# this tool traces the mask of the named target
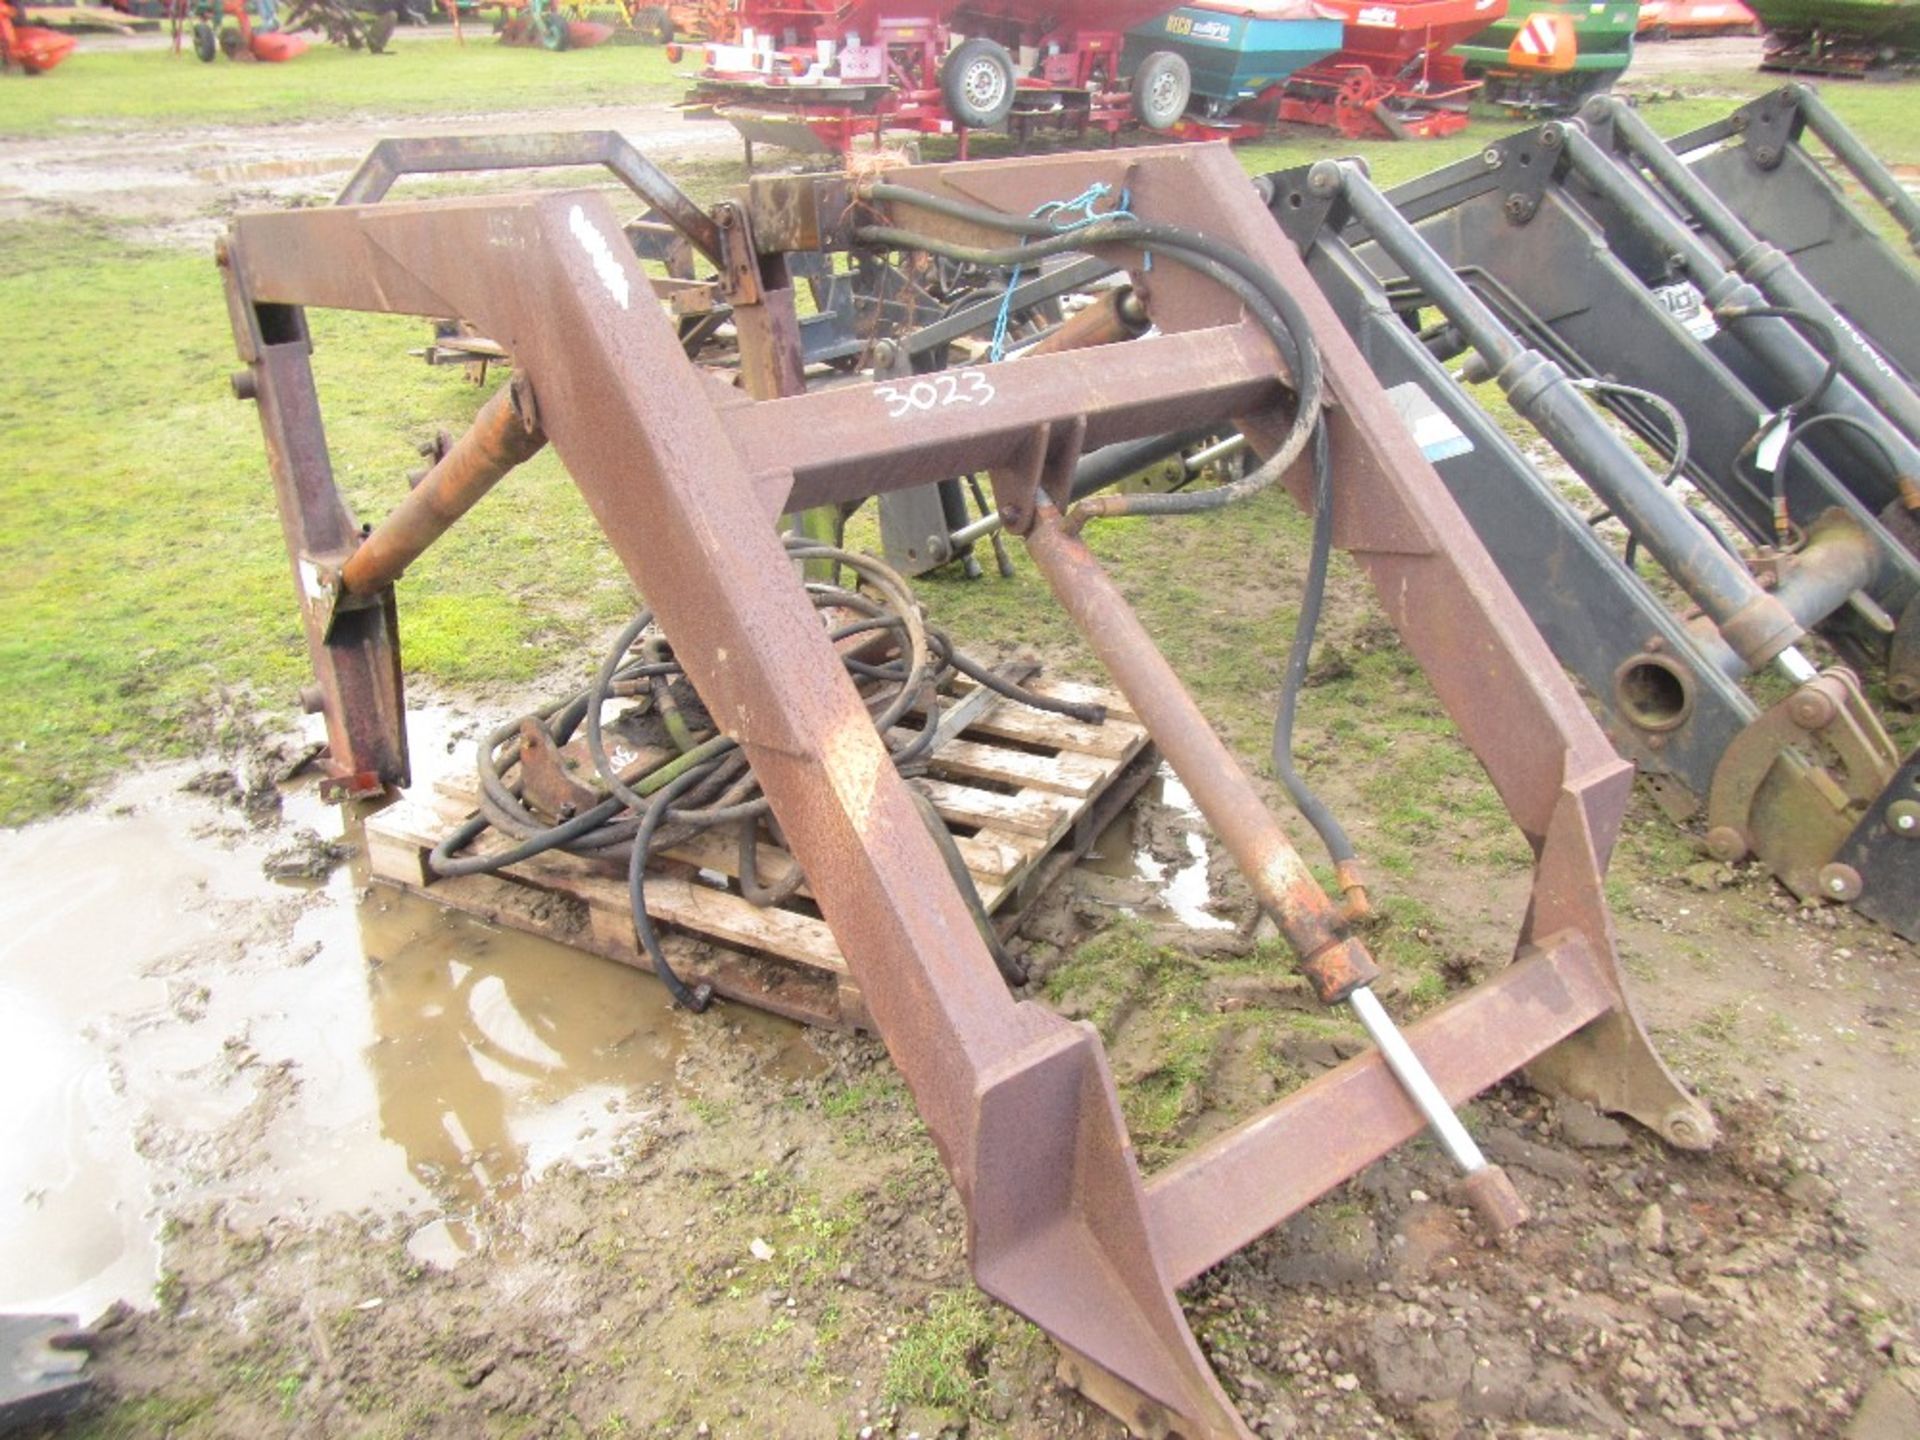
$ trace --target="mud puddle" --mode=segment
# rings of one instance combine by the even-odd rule
[[[1189,791],[1169,767],[1163,765],[1143,788],[1137,801],[1108,825],[1082,863],[1084,868],[1115,883],[1090,882],[1082,886],[1088,896],[1125,914],[1152,921],[1168,921],[1193,930],[1232,930],[1235,923],[1212,912],[1215,896],[1209,874],[1212,858],[1205,822]]]
[[[661,1095],[671,1091],[693,1027],[716,1023],[672,1012],[652,978],[365,883],[354,822],[297,785],[282,798],[191,765],[138,776],[95,810],[0,837],[0,1090],[10,1101],[0,1112],[0,1307],[95,1315],[116,1300],[147,1303],[158,1279],[164,1214],[198,1201],[221,1201],[235,1222],[369,1211],[409,1219],[415,1258],[445,1265],[486,1247],[485,1200],[526,1186],[554,1164],[607,1165],[619,1137],[647,1124]],[[809,1074],[823,1062],[795,1026],[736,1009],[725,1020],[777,1076]],[[412,718],[418,778],[470,761],[470,744],[449,755],[445,736],[465,728],[446,711],[416,711]],[[269,875],[331,869],[322,879],[273,879]]]

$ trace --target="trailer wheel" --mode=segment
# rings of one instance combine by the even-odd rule
[[[940,71],[940,88],[953,119],[970,128],[995,128],[1006,121],[1015,101],[1015,64],[1006,47],[980,36],[963,41],[949,56]]]
[[[661,6],[644,6],[634,13],[632,29],[645,40],[662,45],[671,44],[675,38],[675,28],[668,10]]]
[[[202,21],[193,25],[192,42],[194,54],[203,62],[212,64],[218,53],[218,46],[213,27],[209,23]]]
[[[564,16],[551,10],[539,16],[537,21],[539,41],[543,48],[555,52],[567,50],[569,43],[568,23]]]
[[[1189,64],[1183,56],[1171,51],[1157,51],[1148,55],[1137,68],[1132,82],[1132,107],[1136,118],[1146,129],[1161,132],[1171,129],[1185,114],[1192,95],[1192,78]]]

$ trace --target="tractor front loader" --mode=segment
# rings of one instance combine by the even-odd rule
[[[1675,819],[1703,816],[1706,848],[1721,860],[1759,859],[1802,899],[1847,902],[1904,936],[1920,935],[1920,755],[1901,756],[1862,679],[1878,682],[1896,705],[1920,701],[1920,574],[1911,443],[1901,425],[1852,382],[1846,355],[1868,353],[1761,242],[1741,250],[1740,262],[1771,285],[1764,294],[1662,199],[1685,191],[1673,152],[1636,143],[1625,153],[1574,122],[1524,132],[1383,197],[1358,167],[1327,165],[1266,178],[1278,214],[1377,369],[1442,428],[1436,467],[1567,666],[1582,678],[1622,752],[1635,760]],[[1465,355],[1461,379],[1496,382],[1521,420],[1536,429],[1600,503],[1583,513],[1478,413],[1442,362]],[[1853,664],[1816,672],[1797,649],[1797,633],[1816,630]],[[1662,458],[1651,466],[1606,419],[1601,406]],[[1790,683],[1777,696],[1745,682],[1768,669]],[[1599,539],[1606,520],[1626,528],[1624,557]],[[1705,512],[1680,498],[1684,479],[1712,506]],[[1684,599],[1676,612],[1654,586]]]
[[[1632,780],[1291,243],[1224,146],[1189,146],[756,181],[743,199],[704,212],[645,164],[627,177],[715,269],[740,335],[739,385],[697,366],[602,195],[555,190],[240,215],[219,251],[243,368],[235,389],[257,403],[329,744],[327,782],[336,794],[372,793],[408,782],[395,581],[407,564],[517,464],[550,443],[575,481],[724,737],[748,761],[967,1209],[970,1263],[980,1286],[1054,1337],[1067,1379],[1141,1435],[1250,1440],[1182,1315],[1178,1289],[1393,1149],[1430,1130],[1459,1169],[1466,1198],[1496,1231],[1522,1219],[1523,1199],[1481,1152],[1453,1109],[1511,1073],[1637,1120],[1678,1147],[1711,1145],[1715,1122],[1663,1066],[1634,1012],[1616,956],[1601,882]],[[990,474],[995,507],[1228,849],[1323,1003],[1351,1006],[1376,1044],[1154,1174],[1141,1173],[1098,1033],[1011,993],[781,540],[778,517],[975,472]],[[1240,501],[1274,481],[1315,512],[1317,563],[1333,543],[1350,551],[1535,852],[1533,879],[1508,966],[1402,1032],[1373,992],[1378,969],[1354,925],[1368,903],[1350,859],[1338,865],[1343,902],[1324,891],[1081,536],[1115,514],[1189,515]],[[1004,266],[1081,253],[1125,274],[1152,324],[1017,361],[804,389],[789,254],[928,253]],[[460,319],[511,354],[514,379],[389,516],[364,532],[345,507],[328,462],[305,314],[311,306]],[[1188,496],[1069,497],[1083,454],[1200,425],[1238,425],[1263,461],[1244,481]],[[1750,618],[1762,651],[1785,655],[1800,631],[1786,605],[1762,595]],[[1066,224],[1032,218],[1075,197],[1102,197]]]

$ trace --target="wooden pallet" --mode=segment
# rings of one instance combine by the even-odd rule
[[[923,777],[912,780],[947,823],[983,901],[1003,936],[1010,935],[1041,893],[1090,849],[1102,830],[1127,807],[1159,763],[1145,730],[1118,695],[1073,682],[1041,679],[1031,688],[1055,698],[1105,704],[1109,718],[1096,727],[985,695],[972,696],[964,727],[937,747]],[[735,836],[731,831],[705,834],[654,861],[647,883],[648,913],[662,929],[670,960],[688,982],[705,981],[720,995],[801,1021],[838,1029],[871,1028],[857,985],[804,885],[788,904],[761,909],[726,887],[739,872]],[[623,863],[552,852],[491,876],[435,877],[426,858],[441,837],[476,810],[471,780],[404,797],[366,822],[365,833],[372,877],[488,920],[643,969],[651,968],[633,933]],[[762,844],[757,857],[760,882],[771,886],[787,875],[794,861],[778,847]],[[975,688],[962,677],[954,695],[964,700]]]

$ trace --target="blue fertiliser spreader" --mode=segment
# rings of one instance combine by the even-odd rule
[[[1217,117],[1281,84],[1295,71],[1341,49],[1344,24],[1339,18],[1323,18],[1324,12],[1310,1],[1269,0],[1265,3],[1221,3],[1183,6],[1129,31],[1121,70],[1128,73],[1152,50],[1171,50],[1183,56],[1191,70],[1194,111]]]

